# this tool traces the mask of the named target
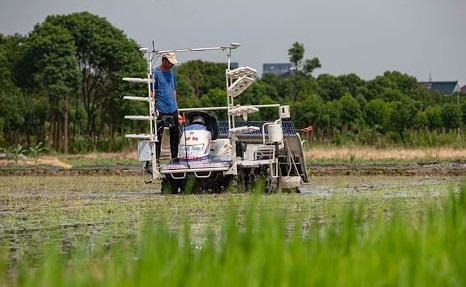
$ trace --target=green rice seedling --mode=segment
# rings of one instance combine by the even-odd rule
[[[22,286],[323,286],[462,286],[466,284],[464,273],[466,269],[466,185],[458,190],[452,188],[448,196],[440,200],[440,205],[427,202],[414,216],[409,216],[392,201],[385,202],[384,209],[390,210],[390,215],[385,211],[375,212],[365,208],[371,199],[365,200],[355,197],[342,207],[339,196],[334,198],[335,202],[326,204],[325,220],[309,222],[309,218],[301,213],[296,216],[286,208],[277,208],[277,203],[282,201],[285,195],[266,195],[259,193],[230,196],[223,208],[222,223],[218,226],[212,225],[201,233],[200,237],[196,233],[189,208],[197,209],[199,196],[169,197],[165,204],[178,205],[183,199],[190,202],[180,214],[178,228],[174,228],[173,209],[153,209],[146,214],[144,225],[137,234],[115,241],[117,234],[110,232],[80,240],[76,246],[67,251],[59,233],[49,237],[38,252],[43,255],[29,258],[19,258],[15,266],[8,265],[8,258],[2,259],[6,268],[0,269],[0,284]],[[212,197],[202,196],[202,200],[208,200]],[[304,198],[295,198],[296,204]],[[122,231],[115,225],[115,232]]]

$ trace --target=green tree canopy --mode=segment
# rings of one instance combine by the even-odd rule
[[[444,105],[442,111],[442,115],[443,125],[448,129],[454,129],[458,128],[462,126],[462,113],[459,105],[449,103]]]
[[[60,16],[49,16],[37,29],[52,25],[62,30],[64,34],[69,35],[67,41],[75,46],[74,57],[75,62],[65,66],[69,72],[77,69],[80,73],[73,78],[79,79],[79,93],[76,93],[75,105],[82,105],[86,114],[86,131],[91,139],[96,142],[97,137],[105,137],[105,131],[110,131],[110,135],[116,132],[122,132],[125,126],[123,116],[132,109],[128,103],[123,103],[122,95],[139,95],[144,92],[144,87],[140,88],[121,81],[123,76],[145,77],[146,65],[144,60],[138,49],[138,45],[132,40],[128,39],[124,33],[112,25],[104,18],[93,15],[87,12],[83,12]],[[67,81],[71,87],[72,80]],[[52,45],[57,45],[56,40]]]
[[[10,44],[16,40],[11,37],[6,37],[0,34],[0,143],[12,141],[17,137],[16,132],[22,128],[25,122],[24,111],[25,106],[24,103],[24,99],[20,90],[14,83],[14,61],[11,57],[14,52],[14,47]]]
[[[361,116],[361,110],[359,102],[351,95],[349,94],[345,94],[345,95],[341,97],[339,101],[341,105],[341,118],[343,125],[355,125],[360,122]]]
[[[368,102],[366,113],[366,120],[368,125],[377,129],[381,130],[385,129],[388,125],[390,114],[390,105],[381,99],[373,99]]]
[[[292,47],[288,49],[288,53],[290,62],[293,64],[296,71],[300,70],[300,66],[301,67],[304,55],[304,45],[298,42],[294,42],[292,45]]]
[[[413,101],[408,99],[403,100],[405,101],[395,101],[391,103],[391,112],[389,121],[391,130],[398,132],[403,139],[404,137],[404,133],[406,129],[413,127],[416,113],[416,109],[415,105]]]
[[[425,111],[426,116],[427,120],[427,126],[432,130],[440,128],[443,124],[442,115],[442,110],[440,106],[436,105],[437,106],[432,106],[427,108]]]

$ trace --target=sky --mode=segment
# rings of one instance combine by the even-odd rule
[[[451,80],[466,84],[466,0],[238,0],[232,1],[209,0],[0,0],[0,34],[27,34],[48,15],[86,11],[106,18],[142,46],[151,47],[153,40],[157,49],[216,46],[237,42],[242,46],[234,52],[232,60],[244,66],[251,66],[261,72],[263,63],[288,62],[288,50],[295,41],[305,44],[305,58],[319,57],[322,67],[316,74],[327,73],[336,75],[354,73],[365,79],[371,79],[387,70],[397,70],[415,76],[421,81],[429,80],[429,74],[434,81]],[[181,62],[191,59],[222,61],[227,59],[219,52],[177,55]]]

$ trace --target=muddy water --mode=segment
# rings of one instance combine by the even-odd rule
[[[147,221],[155,221],[161,218],[172,229],[181,229],[185,220],[189,221],[194,234],[200,237],[206,229],[220,226],[226,213],[233,209],[244,210],[250,202],[251,194],[191,195],[176,195],[168,196],[157,193],[159,186],[144,184],[141,177],[108,176],[44,176],[0,177],[0,245],[8,248],[12,262],[18,257],[37,254],[43,244],[53,241],[59,242],[65,252],[69,247],[84,243],[91,246],[97,242],[120,242],[137,238],[140,230]],[[303,186],[301,194],[275,194],[262,196],[259,204],[261,208],[285,212],[290,219],[299,218],[310,224],[322,224],[350,204],[361,203],[369,214],[401,212],[409,216],[415,217],[427,207],[438,202],[452,191],[458,191],[462,183],[466,182],[466,177],[384,177],[324,176],[311,178],[311,182]]]

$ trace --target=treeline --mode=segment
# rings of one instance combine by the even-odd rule
[[[414,77],[395,71],[389,71],[368,81],[363,80],[354,74],[335,76],[324,74],[315,77],[298,74],[285,79],[279,79],[271,75],[262,77],[262,90],[274,90],[267,96],[274,95],[271,100],[285,102],[291,104],[293,120],[298,127],[313,126],[313,139],[322,142],[332,142],[337,144],[350,141],[360,144],[381,145],[387,144],[422,145],[430,146],[455,142],[460,145],[464,144],[464,135],[463,130],[466,123],[466,97],[462,95],[455,95],[445,96],[427,91],[425,87],[419,85]],[[259,93],[251,97],[258,98]]]
[[[124,115],[142,113],[147,110],[141,105],[130,105],[121,100],[124,95],[136,95],[144,92],[146,87],[135,87],[120,80],[124,76],[140,76],[146,73],[146,63],[138,49],[138,45],[121,31],[112,26],[106,19],[85,12],[59,16],[49,16],[43,23],[36,25],[28,36],[15,35],[9,36],[0,35],[0,146],[11,145],[20,143],[29,147],[39,142],[46,142],[54,151],[65,152],[77,152],[98,149],[106,150],[121,149],[126,142],[121,136],[128,129],[138,130],[136,123],[123,120]]]
[[[144,77],[147,71],[146,63],[135,42],[103,18],[85,12],[66,15],[50,16],[26,36],[18,35],[5,36],[0,34],[0,147],[22,144],[27,147],[34,146],[39,142],[45,142],[49,148],[59,152],[80,152],[94,150],[110,151],[119,150],[132,143],[125,140],[124,133],[144,131],[147,127],[144,123],[124,120],[124,115],[145,114],[148,109],[142,104],[123,101],[123,95],[140,96],[146,94],[146,87],[122,82],[121,77]],[[365,144],[379,145],[384,142],[407,144],[424,144],[412,140],[424,136],[428,138],[428,144],[449,144],[451,140],[438,141],[442,134],[464,144],[464,127],[466,123],[466,101],[464,95],[444,96],[430,92],[418,84],[414,77],[394,71],[385,73],[367,82],[354,74],[336,76],[324,74],[316,77],[312,73],[321,66],[319,58],[303,59],[304,45],[295,42],[288,52],[294,67],[292,72],[281,77],[265,74],[237,100],[242,104],[259,104],[278,103],[291,105],[292,118],[298,128],[313,126],[313,140],[338,144],[350,141]],[[195,60],[177,66],[177,90],[180,107],[221,106],[226,104],[225,85],[225,64],[207,62]],[[275,119],[276,110],[264,109],[260,113],[252,115],[250,119]]]
[[[434,146],[448,144],[464,147],[465,142],[464,129],[466,122],[466,95],[459,94],[444,96],[439,93],[428,91],[424,86],[420,85],[415,77],[395,71],[389,71],[368,81],[362,79],[355,74],[335,76],[327,74],[322,74],[316,77],[312,75],[315,69],[320,68],[320,61],[316,58],[303,60],[304,48],[302,44],[294,43],[288,52],[294,68],[290,73],[279,77],[267,73],[237,100],[242,104],[262,104],[275,103],[290,104],[292,113],[292,119],[298,128],[313,126],[312,140],[320,142],[338,144],[350,142],[380,146],[391,144]],[[226,105],[223,73],[224,65],[195,61],[191,61],[178,67],[178,80],[182,106],[219,106]],[[263,109],[258,115],[254,115],[249,119],[273,119],[276,115],[276,111]]]

